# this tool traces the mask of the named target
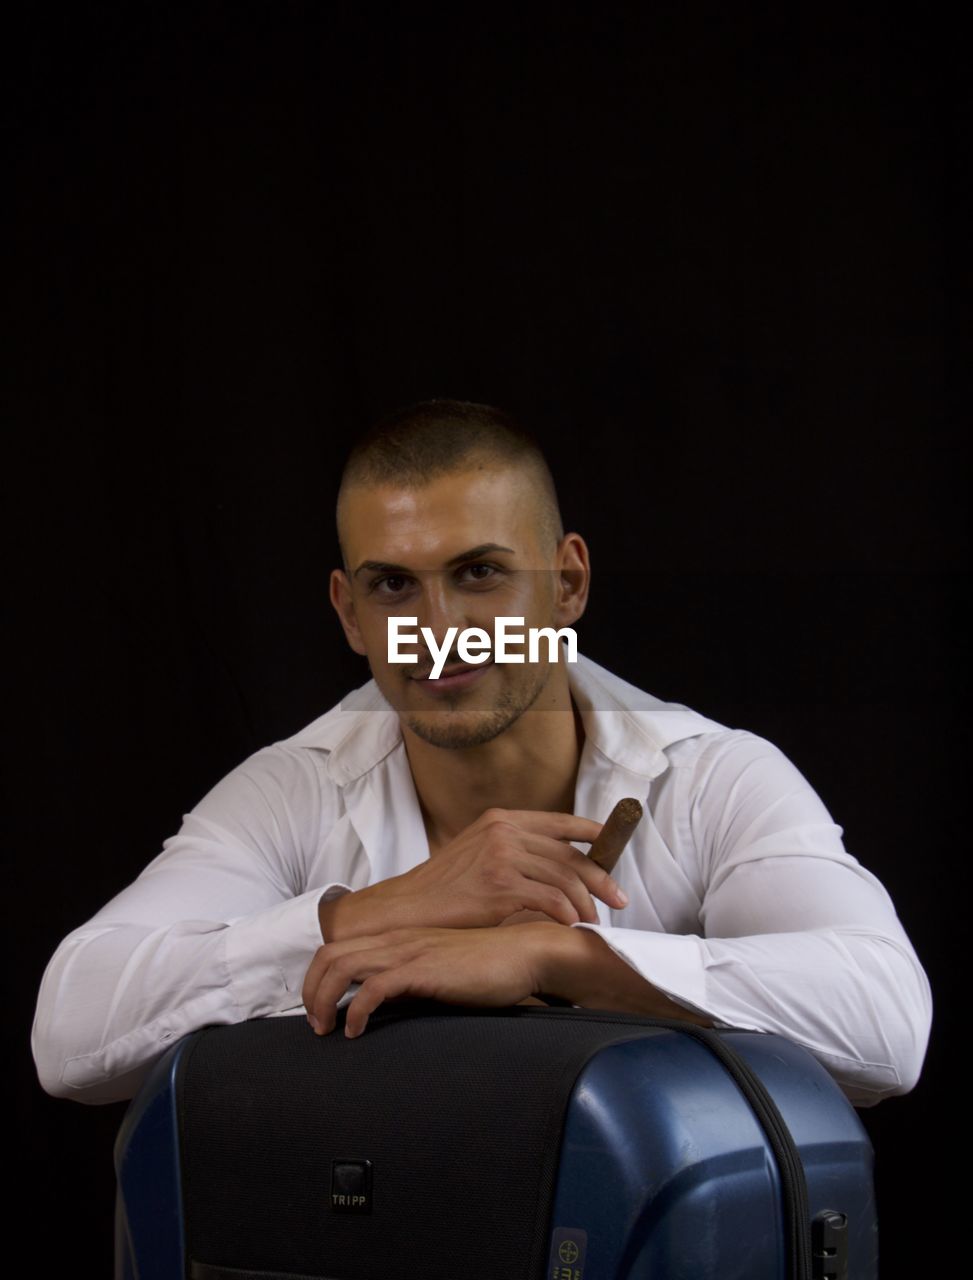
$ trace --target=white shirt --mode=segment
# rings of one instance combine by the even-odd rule
[[[677,703],[663,703],[580,654],[566,672],[586,732],[573,802],[575,814],[602,822],[620,798],[632,795],[646,812],[613,873],[630,902],[617,911],[595,899],[600,923],[570,926],[595,930],[620,957],[673,1000],[726,1026],[778,1033],[804,1046],[829,1070],[854,1106],[865,1107],[914,1088],[926,1053],[933,1011],[929,982],[882,883],[843,848],[842,832],[804,776],[774,744],[748,731],[728,728]],[[41,1084],[52,1095],[97,1104],[132,1098],[153,1064],[173,1041],[205,1025],[302,1012],[303,977],[321,940],[318,902],[405,872],[429,857],[429,848],[396,712],[371,680],[298,733],[252,754],[205,795],[139,876],[58,945],[42,976],[30,1042]]]

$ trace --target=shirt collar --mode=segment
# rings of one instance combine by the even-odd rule
[[[666,702],[629,683],[579,652],[576,663],[567,664],[569,688],[584,725],[585,735],[602,754],[620,768],[650,780],[668,768],[666,748],[683,739],[727,728],[679,703]],[[339,787],[358,778],[376,766],[403,740],[397,713],[372,679],[343,698],[339,704],[287,740],[288,744],[328,752],[327,773]]]

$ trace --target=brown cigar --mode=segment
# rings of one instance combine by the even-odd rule
[[[610,874],[613,870],[620,856],[643,815],[642,805],[636,798],[624,798],[616,804],[596,839],[592,844],[587,856]]]

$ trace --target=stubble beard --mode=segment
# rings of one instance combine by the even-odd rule
[[[470,710],[454,715],[452,709],[439,712],[433,711],[425,716],[409,714],[403,716],[404,723],[415,735],[431,745],[447,749],[455,749],[479,746],[491,741],[502,733],[533,705],[546,685],[549,677],[549,668],[541,667],[534,682],[502,690],[495,705],[489,708]]]

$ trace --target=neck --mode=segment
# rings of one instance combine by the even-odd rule
[[[555,686],[543,709],[530,708],[496,739],[473,748],[454,750],[433,746],[403,725],[403,738],[432,855],[490,808],[573,813],[575,787],[585,735],[582,719],[570,695],[566,675]]]

